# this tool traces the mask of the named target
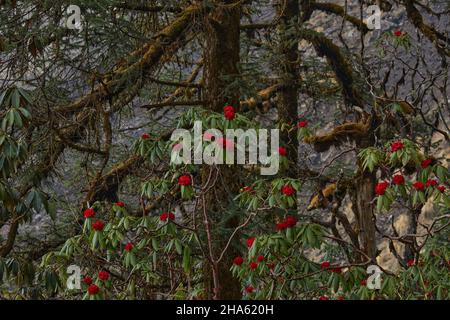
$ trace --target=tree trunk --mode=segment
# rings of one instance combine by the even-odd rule
[[[373,200],[374,198],[374,190],[376,182],[376,178],[374,174],[363,170],[355,182],[355,195],[356,213],[359,230],[360,240],[364,253],[368,255],[370,258],[375,259],[377,252],[375,233],[375,223],[373,218],[374,208]]]
[[[278,117],[281,124],[290,124],[295,126],[298,115],[298,87],[299,69],[298,71],[299,60],[298,41],[295,36],[289,29],[298,26],[299,20],[299,4],[298,0],[281,0],[276,10],[280,16],[280,22],[278,32],[280,37],[279,50],[281,54],[280,68],[279,72],[282,83],[282,87],[277,96],[278,100],[277,103]],[[285,174],[292,178],[299,178],[299,166],[298,151],[299,143],[297,139],[296,130],[282,131],[280,136],[281,140],[280,145],[286,148],[288,152],[287,157],[293,163]]]
[[[299,61],[298,42],[295,38],[295,35],[288,31],[287,29],[298,25],[299,11],[299,5],[298,0],[280,0],[277,10],[280,17],[280,23],[279,30],[280,40],[279,49],[283,59],[280,62],[280,74],[282,81],[282,88],[278,95],[278,108],[279,118],[282,122],[291,123],[297,119],[298,95],[298,82],[299,74],[298,69]]]
[[[213,2],[217,6],[212,14],[207,17],[206,26],[205,71],[206,99],[209,109],[216,112],[222,112],[224,105],[239,106],[239,93],[234,90],[228,90],[233,77],[239,75],[240,27],[241,3],[237,0],[218,0]],[[235,217],[230,216],[228,212],[229,204],[233,197],[239,190],[237,167],[230,168],[223,166],[217,172],[216,186],[205,196],[205,205],[211,224],[214,248],[213,255],[217,259],[225,246],[230,233],[238,226],[239,220]],[[234,257],[239,254],[236,250],[233,243],[226,252],[222,260],[215,266],[209,266],[205,276],[209,299],[212,292],[215,299],[240,299],[242,295],[239,281],[232,276],[230,269]],[[211,167],[204,167],[202,174],[203,183],[207,182]],[[234,238],[239,239],[239,235]]]

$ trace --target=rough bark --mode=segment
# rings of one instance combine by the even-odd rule
[[[206,18],[206,29],[205,68],[206,100],[209,104],[205,107],[213,111],[221,112],[225,105],[239,106],[239,94],[234,90],[228,90],[233,77],[239,74],[238,68],[240,45],[239,39],[240,35],[240,26],[241,5],[239,0],[219,0],[213,2],[216,6],[215,11]],[[213,242],[215,247],[213,253],[216,258],[225,245],[229,234],[238,224],[237,218],[227,216],[226,210],[231,198],[226,195],[238,192],[239,186],[236,172],[237,168],[228,168],[223,166],[218,173],[217,184],[206,196],[206,209],[213,228]],[[208,269],[207,273],[218,273],[217,283],[212,283],[211,275],[206,274],[206,286],[210,298],[212,293],[214,299],[241,299],[240,282],[232,276],[230,269],[233,257],[238,254],[234,245],[231,245],[219,264]],[[203,182],[207,181],[210,168],[205,167],[202,174]],[[224,222],[224,230],[219,234],[218,221]]]

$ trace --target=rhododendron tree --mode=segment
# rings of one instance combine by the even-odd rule
[[[450,15],[441,3],[424,4],[412,1],[377,1],[383,14],[380,28],[373,28],[366,14],[372,4],[361,1],[242,1],[236,0],[148,1],[139,5],[124,1],[81,1],[83,30],[63,29],[58,21],[67,0],[54,7],[47,1],[0,1],[0,55],[2,80],[0,90],[0,298],[41,299],[257,299],[355,300],[360,299],[449,299],[450,293],[449,95],[449,42],[444,29]],[[264,174],[273,165],[276,172]]]

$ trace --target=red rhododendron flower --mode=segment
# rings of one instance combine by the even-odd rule
[[[180,176],[178,180],[178,184],[182,186],[187,186],[191,185],[191,179],[189,175],[183,175],[181,176]]]
[[[389,183],[387,182],[379,182],[375,187],[375,193],[378,195],[383,195],[385,194],[387,187],[388,189]]]
[[[257,263],[255,262],[251,262],[249,265],[250,269],[254,270],[255,269],[257,268]]]
[[[285,195],[288,196],[291,196],[295,194],[295,189],[290,185],[285,185],[281,188],[281,192]]]
[[[403,149],[404,145],[403,145],[402,141],[398,140],[400,141],[396,141],[392,143],[391,144],[391,151],[394,152],[395,152],[399,150]]]
[[[254,237],[252,237],[246,240],[247,246],[248,248],[252,247],[253,244],[256,238]]]
[[[415,189],[419,191],[425,190],[424,189],[425,185],[422,182],[418,181],[413,184],[414,189]]]
[[[124,202],[117,202],[116,204],[115,202],[116,206],[123,207],[125,206]]]
[[[283,147],[279,147],[279,155],[281,156],[285,156],[287,155],[287,151],[286,148]]]
[[[296,225],[297,221],[297,219],[295,217],[291,216],[287,216],[285,220],[285,225],[286,223],[287,227],[294,227]]]
[[[429,187],[437,186],[438,184],[438,182],[436,180],[432,179],[428,179],[426,183],[426,186]]]
[[[106,271],[100,271],[98,275],[98,277],[99,279],[104,281],[109,279],[109,275],[110,276],[108,272]]]
[[[264,257],[263,255],[259,255],[257,258],[258,263],[259,262],[263,262],[265,258]]]
[[[307,126],[308,124],[309,123],[305,120],[301,121],[298,122],[298,127],[302,128]]]
[[[394,176],[393,175],[393,180],[392,178],[393,184],[398,185],[404,184],[405,180],[403,175],[399,174]]]
[[[85,219],[93,217],[95,216],[95,212],[93,208],[87,208],[84,212],[84,214],[83,212],[85,218],[87,218]]]
[[[143,140],[146,140],[150,138],[150,135],[147,133],[145,133],[141,135],[141,139]]]
[[[100,220],[98,220],[94,222],[93,221],[92,226],[93,230],[98,231],[102,231],[104,228],[104,222]]]
[[[394,36],[398,37],[402,36],[402,31],[401,30],[397,30],[393,32]]]
[[[99,293],[99,287],[94,284],[92,284],[88,287],[88,291],[87,289],[89,295],[95,295]]]
[[[362,286],[366,286],[367,284],[367,279],[363,279],[363,281],[362,279],[360,283],[361,285]]]
[[[124,249],[126,252],[130,252],[134,247],[133,243],[129,242],[125,245]]]
[[[251,294],[249,293],[253,293],[255,289],[253,289],[255,288],[251,286],[247,286],[245,289],[245,292]]]
[[[225,108],[224,106],[224,115],[227,120],[233,120],[235,117],[235,111],[234,107],[230,106],[226,106]]]
[[[328,300],[330,299],[326,296],[322,296],[318,299],[321,300]]]
[[[322,270],[325,269],[329,268],[330,266],[330,262],[326,261],[324,262],[322,262],[320,266]]]
[[[224,107],[223,111],[225,112],[229,111],[233,111],[234,112],[235,110],[233,106],[229,105],[228,105]]]
[[[167,221],[167,219],[172,220],[176,219],[175,218],[175,215],[171,212],[165,212],[160,215],[160,220],[163,221]]]
[[[432,163],[432,159],[424,159],[426,160],[421,161],[421,166],[422,168],[426,168]]]
[[[331,272],[336,273],[341,273],[342,271],[343,270],[339,267],[335,267],[337,268],[333,268],[332,267]]]
[[[238,256],[234,258],[233,262],[234,264],[239,266],[242,265],[243,261],[244,261],[242,257],[240,256]]]
[[[253,191],[252,187],[246,186],[242,188],[242,192],[252,192]]]
[[[437,189],[442,193],[444,193],[446,189],[445,186],[441,185],[442,186],[438,186]]]
[[[276,224],[276,229],[277,231],[281,231],[287,228],[288,227],[285,221]]]
[[[414,259],[409,260],[407,262],[407,266],[410,267],[414,266],[415,264],[415,263]]]
[[[87,286],[88,284],[88,286],[92,284],[93,281],[91,277],[87,276],[86,275],[83,279],[83,281]]]

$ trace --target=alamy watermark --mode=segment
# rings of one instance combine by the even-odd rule
[[[206,164],[211,165],[226,164],[255,165],[259,163],[263,165],[260,170],[262,175],[275,175],[279,170],[279,129],[270,129],[270,136],[267,129],[260,129],[257,131],[254,129],[226,129],[224,134],[219,129],[209,129],[204,132],[202,132],[202,121],[195,121],[192,135],[190,131],[186,129],[177,129],[172,133],[171,140],[178,143],[173,146],[171,158],[171,163],[176,164]],[[270,137],[270,149],[268,146]],[[203,144],[207,144],[204,148]]]

